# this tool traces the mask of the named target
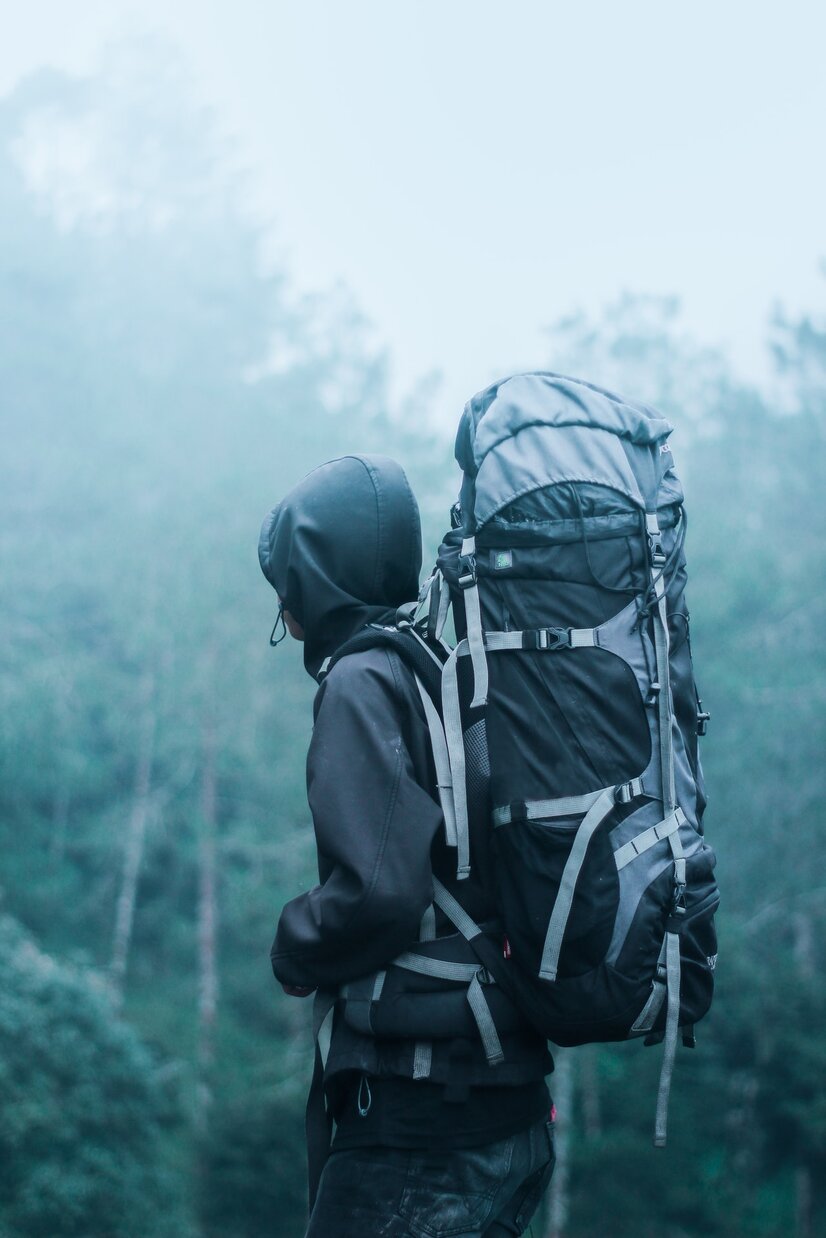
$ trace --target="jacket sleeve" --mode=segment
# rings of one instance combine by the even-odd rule
[[[341,659],[319,693],[315,726],[307,761],[308,793],[318,848],[320,884],[286,904],[281,915],[272,952],[273,971],[281,983],[332,988],[383,967],[416,939],[422,915],[432,898],[431,842],[443,818],[439,806],[417,778],[404,738],[403,715],[413,704],[399,680],[404,671],[386,651],[378,650]]]

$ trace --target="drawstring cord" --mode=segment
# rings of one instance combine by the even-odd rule
[[[568,488],[574,500],[578,514],[586,562],[587,567],[592,579],[597,586],[609,592],[627,595],[639,592],[635,585],[633,589],[613,586],[602,580],[596,572],[591,561],[589,541],[587,534],[581,496],[577,485],[569,483]]]
[[[357,1108],[360,1117],[365,1118],[369,1112],[372,1102],[372,1096],[369,1083],[367,1076],[362,1075],[360,1081],[357,1099]],[[366,1089],[366,1104],[363,1098],[363,1093]]]
[[[648,619],[652,609],[657,603],[657,586],[661,579],[665,578],[665,592],[671,581],[670,570],[684,547],[687,529],[687,516],[684,509],[680,507],[680,520],[674,545],[660,571],[652,576],[644,596],[642,606],[638,606],[638,627]],[[645,517],[641,514],[641,522],[644,531]]]
[[[285,638],[287,634],[286,624],[284,618],[284,606],[283,602],[279,602],[277,617],[271,633],[269,642],[272,647],[277,647]],[[276,638],[276,633],[280,623],[281,627],[281,634]]]
[[[568,487],[577,508],[587,568],[595,584],[608,592],[626,594],[635,592],[637,611],[637,627],[641,626],[650,616],[651,610],[657,600],[657,586],[661,579],[665,578],[666,588],[670,582],[670,571],[684,546],[687,528],[687,517],[684,508],[680,507],[680,518],[674,545],[660,571],[651,577],[646,577],[646,583],[641,589],[631,590],[613,586],[601,579],[593,567],[582,502],[578,487],[570,482]],[[648,540],[645,525],[645,516],[641,513],[643,544]]]

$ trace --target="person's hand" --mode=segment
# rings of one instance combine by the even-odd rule
[[[315,991],[315,987],[306,987],[283,984],[282,989],[286,995],[303,998],[309,996]]]

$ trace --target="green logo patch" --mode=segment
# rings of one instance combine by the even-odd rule
[[[513,565],[513,552],[510,550],[499,550],[493,552],[493,566],[494,570],[503,570],[510,569]]]

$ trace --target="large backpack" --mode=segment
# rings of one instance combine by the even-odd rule
[[[417,1038],[413,1077],[430,1076],[428,1038],[476,1029],[492,1066],[505,1060],[499,1034],[515,1005],[546,1038],[561,1046],[644,1037],[649,1044],[665,1039],[654,1142],[664,1145],[670,1080],[679,1036],[693,1045],[693,1028],[710,1007],[716,958],[714,854],[703,838],[704,793],[697,739],[708,723],[694,683],[685,598],[685,511],[668,441],[672,427],[654,411],[582,382],[548,373],[514,375],[475,396],[464,409],[455,451],[464,475],[459,504],[417,608],[400,612],[395,627],[364,629],[331,660],[380,644],[396,650],[416,679],[430,732],[447,842],[456,848],[458,883],[471,874],[481,814],[493,839],[497,924],[477,925],[447,888],[434,880],[434,906],[423,919],[421,941],[377,975],[365,977],[338,995],[346,1022],[370,1035]],[[434,932],[436,907],[457,930],[448,937]],[[457,641],[452,650],[443,637],[452,610]]]
[[[710,1008],[716,959],[714,854],[703,838],[704,789],[696,739],[708,722],[694,683],[685,595],[685,510],[668,440],[672,428],[657,412],[582,382],[549,373],[525,373],[494,384],[468,402],[460,424],[455,451],[464,476],[452,532],[445,537],[428,593],[429,637],[439,642],[452,608],[457,640],[441,675],[444,736],[435,737],[447,831],[457,847],[457,877],[467,876],[472,865],[467,818],[467,769],[488,768],[500,912],[507,936],[507,967],[489,949],[485,961],[543,1033],[560,1046],[645,1036],[648,1043],[666,1040],[654,1142],[665,1143],[667,1100],[677,1040],[693,1045],[693,1026]]]

